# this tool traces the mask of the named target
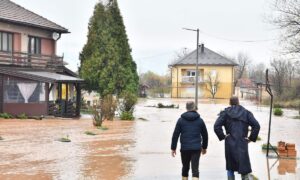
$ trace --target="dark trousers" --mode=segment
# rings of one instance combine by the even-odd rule
[[[184,177],[188,177],[188,173],[190,168],[190,163],[192,167],[192,173],[193,177],[199,177],[199,162],[201,151],[199,150],[181,150],[181,154],[182,166],[182,176]]]

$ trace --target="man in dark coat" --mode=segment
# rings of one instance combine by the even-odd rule
[[[252,113],[240,105],[237,97],[231,97],[230,100],[230,104],[231,106],[222,111],[219,116],[214,125],[214,130],[220,141],[225,139],[225,151],[226,165],[228,180],[235,180],[234,171],[236,171],[242,175],[242,180],[248,180],[252,171],[248,151],[248,143],[252,141],[252,142],[256,142],[257,137],[259,133],[260,127],[259,123],[254,117]],[[248,127],[251,126],[251,132],[248,138]],[[226,136],[223,131],[222,126],[224,126],[226,131]]]
[[[172,140],[171,148],[172,152],[172,156],[175,157],[176,153],[177,142],[180,135],[181,150],[182,170],[182,180],[188,180],[188,174],[190,167],[190,163],[192,166],[192,170],[193,180],[199,179],[199,162],[201,151],[203,155],[206,154],[206,150],[208,145],[208,135],[205,123],[200,117],[200,116],[196,111],[195,103],[191,101],[186,103],[187,112],[183,113],[177,122],[173,135]]]

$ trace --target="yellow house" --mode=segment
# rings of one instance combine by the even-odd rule
[[[199,84],[198,93],[198,98],[211,98],[214,94],[215,98],[229,98],[233,95],[234,77],[234,67],[238,64],[207,48],[203,48],[199,51],[198,70],[198,86]],[[195,49],[194,51],[181,58],[172,64],[170,65],[171,71],[172,85],[171,98],[191,98],[195,97],[196,68],[196,58],[197,52]]]

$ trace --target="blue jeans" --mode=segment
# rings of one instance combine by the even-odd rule
[[[228,170],[227,171],[227,176],[230,177],[234,177],[234,171]]]

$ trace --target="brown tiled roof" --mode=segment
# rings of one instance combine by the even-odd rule
[[[0,21],[10,22],[29,26],[36,27],[53,31],[60,33],[68,33],[68,29],[65,28],[41,16],[32,12],[17,4],[9,0],[0,0]]]
[[[225,66],[236,66],[237,64],[231,60],[230,60],[223,56],[205,47],[203,53],[201,52],[201,48],[199,48],[199,57],[198,64],[201,65],[207,65],[216,66],[220,65]],[[173,66],[178,65],[195,65],[197,60],[197,50],[192,51],[192,52],[181,58],[172,64]]]

